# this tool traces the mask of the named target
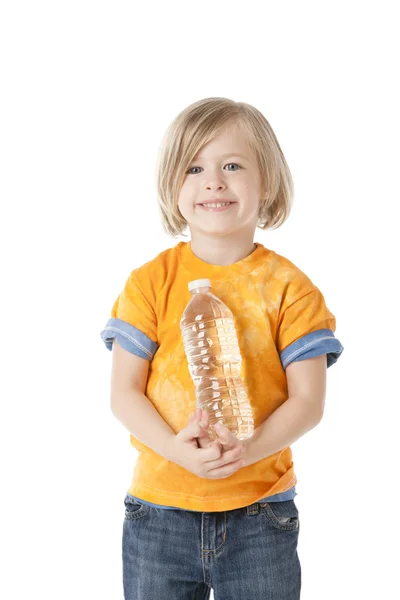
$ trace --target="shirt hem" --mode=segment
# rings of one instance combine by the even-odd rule
[[[250,505],[256,503],[261,500],[266,501],[265,498],[271,495],[271,497],[288,490],[297,484],[297,478],[292,470],[286,473],[280,486],[273,485],[267,490],[259,488],[247,493],[236,494],[232,497],[223,496],[218,498],[212,497],[198,497],[190,496],[185,493],[157,490],[145,484],[135,484],[134,481],[126,492],[132,496],[140,498],[148,502],[168,507],[200,512],[218,512],[239,509]]]

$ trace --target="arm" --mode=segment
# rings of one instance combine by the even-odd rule
[[[254,432],[253,436],[243,442],[246,450],[245,456],[246,466],[250,465],[287,447],[319,423],[322,419],[326,392],[326,378],[327,362],[326,353],[324,355],[304,360],[290,363],[286,369],[289,398],[266,419]]]
[[[227,477],[238,468],[236,463],[232,463],[232,458],[237,459],[236,455],[220,461],[221,455],[221,445],[217,443],[209,445],[207,449],[198,448],[196,437],[202,434],[202,430],[199,424],[194,423],[180,431],[177,435],[164,420],[151,402],[144,394],[146,387],[149,365],[149,361],[126,350],[114,342],[112,347],[113,355],[111,385],[111,409],[113,413],[135,438],[169,461],[173,462],[200,477],[204,478],[215,479]]]
[[[135,438],[167,459],[167,447],[175,436],[174,432],[164,420],[149,399],[145,396],[144,391],[146,387],[149,365],[149,361],[125,350],[114,340],[112,350],[111,399],[111,410],[114,415]]]

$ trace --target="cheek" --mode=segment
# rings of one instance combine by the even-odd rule
[[[194,201],[194,196],[191,189],[189,185],[184,185],[181,190],[178,200],[178,205],[181,205],[183,208],[190,209]]]
[[[178,203],[178,207],[183,217],[185,218],[190,215],[193,211],[192,202],[191,204],[190,198],[188,198],[187,194],[182,194],[179,196]]]

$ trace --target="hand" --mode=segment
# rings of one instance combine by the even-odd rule
[[[218,436],[214,433],[214,438],[210,436],[209,421],[209,416],[208,412],[201,409],[202,408],[197,408],[195,412],[189,417],[188,425],[191,425],[193,423],[199,423],[202,428],[200,435],[196,438],[197,440],[198,447],[203,448],[209,447],[214,440],[218,440]],[[222,445],[220,442],[219,446],[222,450]]]
[[[170,460],[183,467],[187,470],[202,478],[211,479],[220,479],[229,477],[240,468],[244,466],[243,457],[244,448],[240,442],[228,431],[229,435],[236,440],[237,443],[232,444],[225,432],[221,432],[225,440],[226,452],[222,451],[222,442],[218,439],[213,441],[206,430],[197,422],[195,417],[194,421],[172,438],[170,446]],[[208,445],[204,448],[198,448],[196,438],[201,439],[203,443]]]
[[[199,447],[204,448],[208,447],[213,440],[208,432],[209,428],[209,416],[208,412],[200,408],[198,408],[191,416],[187,424],[198,422],[203,430],[197,440]],[[213,428],[217,440],[219,440],[224,451],[231,450],[239,446],[246,449],[245,443],[240,441],[236,436],[232,434],[228,428],[222,424],[218,423]]]

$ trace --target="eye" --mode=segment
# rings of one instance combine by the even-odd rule
[[[192,167],[188,169],[187,174],[196,174],[190,172],[194,169],[198,169],[202,167]],[[226,163],[228,164],[224,166],[230,165],[234,165],[238,167],[238,169],[241,169],[242,167],[236,163]]]
[[[228,165],[234,165],[238,167],[240,170],[241,167],[236,163],[228,163]]]

